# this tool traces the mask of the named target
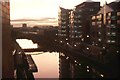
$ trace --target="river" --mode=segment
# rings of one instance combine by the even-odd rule
[[[34,61],[37,66],[38,70],[38,72],[33,73],[34,77],[37,78],[59,78],[59,53],[55,52],[49,53],[51,52],[34,52],[30,53],[25,53],[28,54],[34,54],[39,53],[39,55],[32,55],[32,57]],[[23,49],[32,48],[37,48],[37,44],[34,44],[31,40],[23,39],[18,39],[16,40]]]

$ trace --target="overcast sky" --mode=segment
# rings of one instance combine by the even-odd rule
[[[79,4],[85,1],[87,0],[85,0],[10,0],[10,14],[11,20],[22,19],[33,19],[48,18],[56,18],[57,21],[58,14],[58,10],[59,6],[66,8],[73,8],[74,6]],[[94,1],[100,1],[102,4],[106,1],[104,0],[92,0]],[[108,2],[108,3],[113,1],[115,0],[107,0]],[[88,1],[92,1],[90,0],[88,0]]]

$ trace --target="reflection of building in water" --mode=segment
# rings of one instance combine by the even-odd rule
[[[59,56],[59,76],[60,80],[62,78],[101,78],[105,76],[99,72],[95,69],[86,64],[82,64],[85,62],[81,62],[74,59],[76,58],[69,56],[65,55],[64,53],[60,53]]]

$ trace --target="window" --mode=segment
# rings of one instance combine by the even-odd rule
[[[115,20],[116,18],[116,16],[111,16],[111,20]]]
[[[115,43],[116,41],[115,40],[111,40],[111,43]]]
[[[96,16],[94,16],[93,15],[92,20],[94,20]]]
[[[98,39],[99,42],[103,41],[101,40],[103,39]]]
[[[111,13],[108,13],[108,16],[111,16]]]
[[[101,28],[101,25],[98,25],[99,28]]]
[[[120,16],[120,12],[117,12],[117,16]]]
[[[94,9],[90,9],[90,11],[94,11]]]
[[[117,24],[120,24],[120,20],[117,20]]]
[[[111,20],[109,20],[108,23],[111,24]]]
[[[93,27],[95,24],[95,22],[92,22]]]

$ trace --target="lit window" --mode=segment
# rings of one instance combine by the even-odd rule
[[[98,34],[101,34],[101,32],[98,32]]]
[[[111,13],[108,13],[108,16],[111,16]]]
[[[78,62],[76,60],[73,62]]]
[[[117,12],[117,16],[120,16],[120,12]]]
[[[89,35],[86,36],[89,37]]]
[[[119,51],[115,51],[118,53],[119,53]]]
[[[117,33],[113,32],[111,34],[115,35]]]
[[[61,44],[63,41],[60,41]]]
[[[76,28],[78,26],[73,26]]]
[[[108,23],[111,24],[111,21],[109,19]]]
[[[78,45],[73,45],[76,47]]]
[[[74,36],[77,38],[78,38],[78,36]]]
[[[86,67],[89,68],[89,66]]]
[[[98,39],[98,41],[102,41],[102,39]]]
[[[117,41],[113,40],[112,39],[111,43],[115,43]]]
[[[104,45],[103,48],[104,49],[105,49]]]
[[[99,28],[101,28],[101,25],[98,25]]]
[[[87,72],[89,72],[89,69],[87,69]]]
[[[101,73],[101,77],[104,77],[103,73],[102,75]]]
[[[92,25],[95,25],[95,22],[92,22]]]
[[[93,21],[95,18],[95,16],[93,16],[92,19]]]
[[[110,32],[108,32],[107,35],[110,35]]]
[[[110,41],[112,40],[107,40],[108,43],[112,42]]]
[[[77,32],[76,29],[75,32]]]
[[[84,41],[84,38],[80,39],[83,41]]]
[[[69,59],[69,57],[66,57],[66,59]]]
[[[86,49],[89,50],[88,46]]]

